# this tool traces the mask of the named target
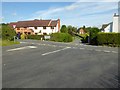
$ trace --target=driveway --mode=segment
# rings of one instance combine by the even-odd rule
[[[114,48],[97,46],[91,46],[77,43],[59,43],[46,41],[30,40],[26,40],[22,41],[19,41],[22,43],[18,45],[3,47],[3,55],[2,53],[3,61],[2,65],[3,73],[3,83],[2,81],[3,88],[117,88],[118,86],[118,48]]]

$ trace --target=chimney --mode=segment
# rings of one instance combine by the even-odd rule
[[[39,19],[34,19],[36,21]]]
[[[60,32],[60,19],[57,20],[58,26],[58,32]]]
[[[115,13],[113,17],[113,27],[112,28],[113,32],[117,32],[116,33],[120,32],[118,29],[119,29],[119,15],[118,15]]]
[[[116,16],[116,13],[114,13],[114,16]]]

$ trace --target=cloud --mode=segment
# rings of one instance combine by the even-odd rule
[[[82,9],[86,8],[90,6],[92,6],[92,5],[87,3],[86,5],[82,5],[82,3],[78,2],[76,2],[68,6],[62,7],[55,8],[57,7],[51,8],[51,7],[46,10],[39,11],[35,12],[35,15],[34,13],[33,18],[36,17],[36,18],[43,17],[43,18],[46,17],[44,18],[49,17],[52,15],[53,15],[57,13],[70,12],[74,10],[79,8]]]
[[[41,10],[34,13],[34,15],[30,18],[33,19],[37,18],[40,19],[40,18],[47,19],[55,19],[59,18],[61,19],[61,23],[63,24],[80,25],[84,25],[82,24],[91,25],[97,25],[101,23],[101,24],[107,21],[107,22],[111,20],[112,20],[112,16],[114,13],[118,13],[116,12],[118,7],[118,6],[117,2],[82,2],[76,1],[78,2],[75,2],[69,5],[62,7],[63,6],[59,7],[49,7],[49,8],[45,10]],[[93,19],[94,21],[91,23],[90,23]],[[108,1],[106,0],[101,0],[104,1]]]

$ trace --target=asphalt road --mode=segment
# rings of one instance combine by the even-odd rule
[[[97,46],[92,46],[76,43],[59,43],[44,41],[29,40],[25,40],[20,42],[22,43],[18,45],[3,47],[2,54],[2,71],[3,69],[2,76],[2,87],[5,88],[118,88],[118,48],[114,48]]]

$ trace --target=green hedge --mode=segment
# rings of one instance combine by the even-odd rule
[[[73,40],[72,36],[70,34],[66,33],[54,33],[52,34],[51,35],[51,40],[50,38],[51,41],[60,42],[72,42]]]
[[[41,40],[42,37],[44,40],[44,36],[42,35],[27,35],[27,39],[30,39]]]
[[[120,33],[101,33],[101,32],[97,34],[97,41],[99,45],[107,45],[116,46],[120,46]]]
[[[2,40],[7,40],[11,41],[14,40],[14,36],[16,36],[16,33],[9,25],[5,24],[1,26],[3,27],[1,29],[0,27],[0,32],[2,32]]]

